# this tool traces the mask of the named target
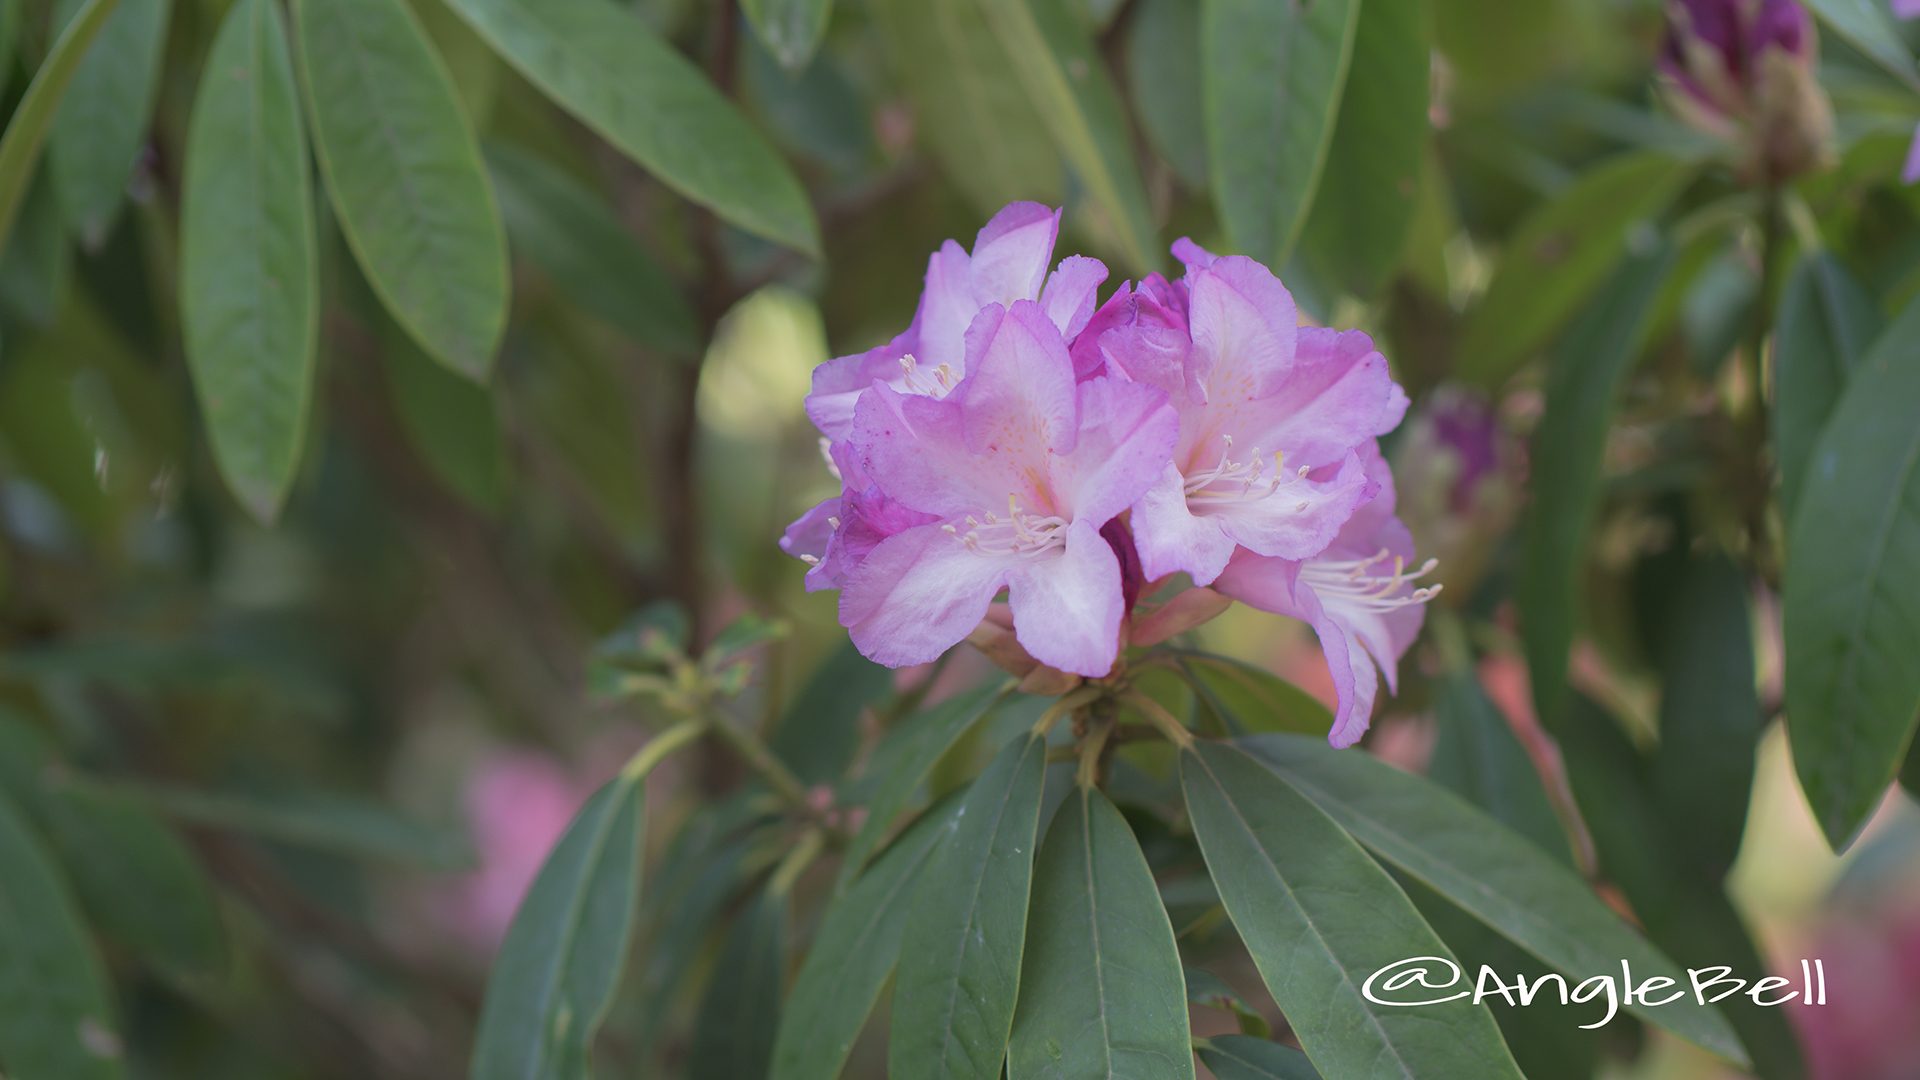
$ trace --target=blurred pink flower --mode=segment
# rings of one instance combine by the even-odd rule
[[[500,944],[519,904],[546,857],[592,789],[553,758],[528,750],[507,750],[491,755],[475,770],[465,796],[467,818],[479,868],[458,883],[444,911],[454,931],[473,946],[490,951]]]
[[[1793,1015],[1803,1039],[1812,1080],[1911,1080],[1920,1066],[1920,1027],[1913,1022],[1920,1014],[1920,908],[1909,899],[1905,906],[1875,905],[1879,910],[1838,912],[1818,931],[1806,955],[1822,957],[1830,988],[1826,1006],[1796,1005]]]

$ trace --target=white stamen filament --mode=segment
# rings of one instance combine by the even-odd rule
[[[903,386],[908,392],[937,399],[943,398],[952,390],[959,380],[952,367],[944,362],[929,371],[921,368],[916,358],[910,353],[902,356],[899,361],[903,374]]]
[[[1271,479],[1266,478],[1266,457],[1257,446],[1244,462],[1231,459],[1233,436],[1222,435],[1223,451],[1218,463],[1210,469],[1187,476],[1183,487],[1189,504],[1231,502],[1265,498],[1277,492],[1284,486],[1307,475],[1309,468],[1304,466],[1290,474],[1284,468],[1284,452],[1274,452]],[[1303,501],[1297,509],[1304,511],[1308,504]]]
[[[1442,591],[1443,585],[1438,583],[1401,591],[1437,569],[1438,560],[1431,558],[1410,571],[1404,558],[1384,549],[1364,559],[1339,561],[1310,561],[1302,566],[1301,575],[1319,594],[1338,597],[1342,601],[1376,611],[1390,611],[1427,602]],[[1385,573],[1387,561],[1391,559],[1391,573]]]
[[[943,529],[976,554],[997,556],[1014,555],[1033,557],[1064,546],[1070,522],[1058,516],[1029,513],[1020,509],[1015,495],[1009,494],[1007,515],[1003,517],[993,512],[965,516],[966,532],[953,523],[942,525]]]
[[[843,477],[840,469],[833,459],[830,440],[822,436],[818,441],[819,448],[828,470],[835,481],[842,481]]]

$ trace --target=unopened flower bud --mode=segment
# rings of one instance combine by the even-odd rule
[[[1830,158],[1833,123],[1830,104],[1813,71],[1817,50],[1813,21],[1797,0],[1670,0],[1668,35],[1659,63],[1671,107],[1684,122],[1733,146],[1743,174],[1753,181],[1775,183],[1815,168]]]

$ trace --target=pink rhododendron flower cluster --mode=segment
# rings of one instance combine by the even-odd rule
[[[1415,565],[1411,537],[1394,514],[1394,484],[1376,439],[1398,425],[1409,403],[1367,334],[1300,326],[1291,296],[1270,270],[1245,257],[1216,257],[1184,239],[1173,247],[1186,273],[1121,284],[1103,304],[1095,301],[1108,270],[1096,260],[1074,255],[1052,266],[1060,212],[1023,202],[1001,210],[980,233],[971,252],[949,240],[930,260],[925,289],[911,326],[884,346],[820,365],[806,406],[843,490],[793,523],[781,546],[809,563],[807,588],[840,590],[839,620],[866,657],[896,667],[931,661],[993,616],[1034,662],[1093,679],[1115,671],[1137,598],[1161,593],[1174,574],[1260,609],[1306,620],[1319,635],[1339,694],[1332,743],[1350,746],[1366,729],[1381,673],[1392,688],[1397,664],[1419,629],[1431,565]],[[1204,594],[1159,610],[1216,613]]]

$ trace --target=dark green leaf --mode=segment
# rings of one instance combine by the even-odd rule
[[[637,16],[603,0],[449,0],[450,4],[513,66],[555,101],[673,189],[747,231],[811,254],[819,250],[818,228],[804,189],[780,156],[696,67],[650,30]]]
[[[778,1027],[785,971],[787,905],[785,896],[768,889],[759,893],[733,921],[721,949],[701,1005],[688,1062],[689,1080],[727,1080],[766,1076]]]
[[[770,738],[770,748],[806,783],[827,783],[843,774],[859,748],[861,715],[867,709],[892,693],[894,672],[864,659],[850,643],[838,649],[818,667],[781,717]]]
[[[1228,913],[1266,983],[1316,1067],[1335,1077],[1520,1077],[1488,1011],[1462,999],[1411,1009],[1378,1005],[1362,994],[1362,984],[1380,969],[1412,957],[1447,957],[1446,950],[1392,879],[1325,813],[1252,758],[1232,747],[1204,742],[1181,756],[1181,778],[1196,837]]]
[[[1286,731],[1323,735],[1332,727],[1332,714],[1323,704],[1302,689],[1262,669],[1230,658],[1198,653],[1182,653],[1179,665],[1200,699],[1226,726],[1240,733]]]
[[[118,0],[88,0],[84,7],[67,23],[9,119],[4,137],[0,137],[0,250],[7,245],[57,108],[87,51],[115,9]]]
[[[504,230],[474,137],[449,76],[414,16],[400,0],[293,0],[299,62],[317,156],[340,226],[367,280],[390,313],[430,356],[475,381],[486,381],[504,328],[509,290]]]
[[[952,827],[960,801],[954,799],[924,815],[827,908],[782,1013],[772,1061],[771,1080],[820,1080],[838,1075],[897,961],[915,889],[935,849]]]
[[[102,964],[86,936],[64,880],[13,802],[0,794],[0,1014],[0,1059],[10,1074],[23,1080],[115,1078],[122,1075],[120,1039],[116,1032]]]
[[[41,328],[54,322],[64,302],[72,273],[73,250],[61,220],[56,194],[46,169],[40,168],[31,183],[15,229],[0,256],[0,301],[8,315]]]
[[[1782,513],[1791,521],[1812,450],[1842,394],[1849,374],[1881,330],[1882,319],[1870,296],[1833,254],[1819,250],[1801,257],[1782,289],[1774,339],[1775,386],[1773,407],[1774,449],[1780,472]]]
[[[189,128],[182,202],[182,327],[188,360],[217,463],[234,496],[260,521],[274,520],[295,477],[306,437],[318,326],[318,273],[310,171],[294,76],[279,8],[272,0],[242,0],[229,11],[211,48]]]
[[[396,411],[413,446],[435,475],[453,491],[481,510],[498,511],[506,500],[508,480],[507,449],[492,389],[458,376],[421,353],[412,341],[394,332],[384,343],[384,368]]]
[[[1348,69],[1361,5],[1355,0],[1318,0],[1309,4],[1274,3],[1269,0],[1202,0],[1201,36],[1209,175],[1215,204],[1235,249],[1276,267],[1285,265],[1307,216],[1325,164]]]
[[[1188,188],[1204,192],[1207,180],[1207,152],[1202,95],[1200,31],[1200,0],[1144,0],[1136,5],[1126,36],[1125,70],[1140,123],[1149,143]]]
[[[637,778],[623,774],[603,787],[583,807],[546,860],[515,916],[490,975],[470,1073],[474,1080],[498,1080],[580,1076],[595,1033],[611,1001],[626,959],[640,885],[644,788]]]
[[[1431,125],[1428,100],[1433,31],[1429,0],[1364,0],[1353,40],[1352,77],[1342,97],[1324,171],[1334,179],[1314,197],[1302,242],[1306,256],[1338,283],[1360,296],[1370,296],[1396,267],[1407,244],[1419,197],[1425,149]]]
[[[1007,1066],[1009,1080],[1140,1076],[1169,1080],[1194,1076],[1185,987],[1177,945],[1151,871],[1130,826],[1109,800],[1097,791],[1076,787],[1053,818],[1034,871],[1032,910]]]
[[[981,214],[992,213],[1010,201],[1026,199],[1058,203],[1064,195],[1062,162],[1049,132],[1019,81],[1008,77],[1011,61],[976,0],[872,0],[870,7],[883,45],[919,118],[917,131],[950,179]]]
[[[442,870],[462,869],[472,865],[473,854],[463,836],[411,822],[376,804],[338,795],[282,790],[267,792],[205,791],[142,784],[121,786],[164,815],[192,825],[238,832],[289,845]]]
[[[49,132],[48,162],[68,229],[90,247],[102,242],[123,198],[129,178],[145,142],[153,108],[170,13],[170,0],[122,0],[79,65]],[[53,9],[54,25],[67,26],[85,0],[58,0]]]
[[[1568,657],[1573,644],[1582,561],[1598,506],[1604,443],[1621,388],[1639,352],[1651,306],[1672,263],[1671,250],[1663,245],[1652,253],[1626,259],[1580,319],[1569,328],[1557,350],[1547,377],[1545,410],[1535,440],[1530,472],[1533,500],[1523,527],[1523,547],[1516,591],[1523,622],[1523,637],[1538,714],[1549,724],[1564,701]]]
[[[1236,990],[1211,972],[1187,967],[1184,971],[1187,1000],[1194,1005],[1227,1011],[1235,1016],[1243,1034],[1266,1038],[1271,1035],[1271,1028],[1266,1019]]]
[[[831,16],[832,0],[744,0],[742,7],[760,39],[785,68],[797,71],[808,65],[818,47]]]
[[[1786,654],[1786,705],[1796,772],[1827,838],[1836,848],[1848,845],[1878,803],[1906,755],[1920,711],[1920,666],[1913,663],[1911,644],[1920,638],[1920,595],[1911,586],[1920,576],[1920,426],[1914,423],[1912,404],[1920,398],[1920,302],[1914,302],[1879,339],[1854,373],[1809,461],[1804,492],[1790,529],[1783,605]]]
[[[1618,267],[1636,225],[1663,212],[1691,176],[1693,165],[1652,151],[1622,155],[1583,173],[1579,179],[1531,213],[1505,246],[1486,293],[1469,317],[1460,346],[1459,376],[1487,386],[1497,386],[1556,331]]]
[[[1211,1037],[1197,1050],[1201,1060],[1218,1080],[1319,1080],[1320,1075],[1306,1055],[1297,1050],[1256,1037],[1228,1035]]]
[[[1332,750],[1320,741],[1297,736],[1267,734],[1242,741],[1253,754],[1363,844],[1553,967],[1576,979],[1615,974],[1624,959],[1644,976],[1666,976],[1684,987],[1686,975],[1612,913],[1579,876],[1520,837],[1444,790],[1365,755]],[[1685,998],[1663,1007],[1628,1006],[1644,1018],[1728,1059],[1740,1060],[1740,1045],[1718,1012]]]
[[[1808,5],[1839,36],[1899,78],[1910,88],[1920,91],[1920,72],[1916,71],[1914,58],[1903,42],[1900,32],[1891,19],[1884,0],[1808,0]]]
[[[556,167],[527,152],[507,144],[491,144],[486,153],[513,248],[539,265],[566,297],[625,332],[641,344],[680,355],[692,355],[701,347],[697,318],[670,276],[627,230],[601,198]]]
[[[905,937],[914,946],[903,951],[896,980],[889,1047],[889,1073],[919,1080],[995,1080],[999,1077],[1013,1018],[1024,944],[1046,753],[1045,740],[1022,735],[1012,740],[971,786],[914,894]]]
[[[1566,832],[1549,799],[1536,767],[1510,726],[1470,671],[1455,671],[1444,678],[1434,704],[1439,733],[1426,773],[1431,780],[1449,788],[1566,865],[1573,865]]]
[[[1144,272],[1160,265],[1159,247],[1144,186],[1136,166],[1126,112],[1090,37],[1065,0],[976,0],[985,10],[988,23],[1005,50],[1013,71],[1026,88],[1033,110],[1041,117],[1081,187],[1085,188],[1101,234],[1110,237],[1131,268]]]

